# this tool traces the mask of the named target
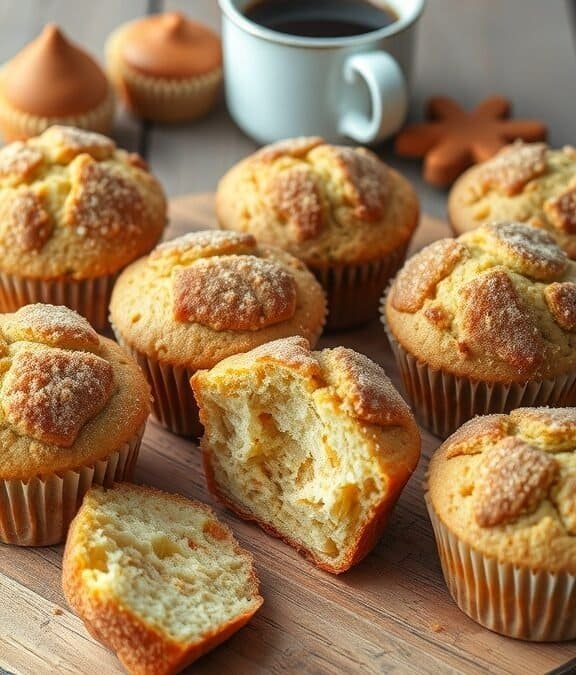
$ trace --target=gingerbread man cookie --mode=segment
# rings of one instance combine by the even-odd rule
[[[453,99],[446,97],[434,97],[427,102],[426,122],[407,126],[395,138],[395,150],[398,155],[409,157],[424,157],[424,178],[431,184],[444,187],[449,185],[470,165],[487,160],[505,145],[517,139],[528,141],[544,140],[548,131],[544,124],[536,120],[510,120],[511,105],[508,100],[499,96],[493,96],[483,100],[470,112],[466,111]]]

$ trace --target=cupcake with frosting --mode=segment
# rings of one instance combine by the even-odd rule
[[[114,99],[112,87],[103,71],[93,58],[77,45],[69,41],[56,24],[48,24],[39,36],[3,66],[0,70],[0,130],[7,141],[27,138],[39,134],[51,125],[62,124],[109,134],[112,127],[114,111]]]
[[[120,26],[108,39],[106,50],[109,74],[120,96],[131,110],[138,116],[158,122],[176,122],[198,118],[206,114],[213,106],[218,96],[222,79],[222,59],[220,38],[207,27],[186,18],[182,13],[168,12],[145,17]]]

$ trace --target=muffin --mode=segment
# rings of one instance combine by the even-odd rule
[[[139,156],[117,149],[113,141],[104,136],[70,127],[53,126],[39,136],[24,142],[17,141],[0,149],[0,311],[8,311],[38,301],[67,305],[82,314],[99,330],[107,326],[107,309],[112,286],[119,271],[129,263],[152,249],[161,237],[166,221],[166,205],[163,191]]]
[[[114,113],[114,99],[113,90],[100,66],[81,48],[67,39],[55,24],[48,24],[40,35],[0,69],[0,129],[6,141],[21,140],[37,135],[54,124],[68,125],[108,134],[112,128]]]
[[[119,95],[133,112],[140,117],[159,122],[176,122],[195,119],[204,115],[214,106],[220,92],[222,77],[222,60],[220,38],[207,27],[186,18],[183,14],[175,11],[147,16],[122,25],[109,37],[106,47],[108,70]]]
[[[246,353],[226,358],[209,371],[198,371],[191,380],[205,430],[201,443],[208,488],[239,516],[256,522],[267,532],[284,540],[319,567],[331,573],[341,574],[364,558],[378,542],[393,507],[419,459],[421,438],[412,414],[380,366],[355,351],[341,347],[312,352],[305,338],[295,337],[272,341]]]
[[[329,310],[328,327],[332,329],[353,327],[378,316],[378,300],[385,285],[402,264],[419,216],[418,198],[407,181],[368,150],[328,145],[321,138],[298,138],[268,146],[233,167],[219,183],[216,200],[217,213],[221,228],[252,233],[261,241],[281,247],[302,260],[318,278],[327,293]]]
[[[248,622],[262,604],[251,555],[240,547],[228,527],[220,522],[210,508],[198,502],[147,487],[119,484],[108,490],[93,488],[87,493],[81,507],[70,528],[63,559],[63,590],[69,604],[78,614],[92,635],[115,652],[128,672],[140,675],[166,675],[178,672],[228,638]]]
[[[461,234],[491,220],[516,220],[526,222],[551,233],[570,258],[576,259],[576,149],[567,146],[560,150],[554,150],[543,143],[526,144],[518,142],[503,149],[493,158],[468,170],[454,185],[449,195],[448,208],[450,222],[455,232]]]
[[[507,415],[491,415],[471,420],[450,437],[432,457],[427,475],[426,502],[433,525],[445,579],[452,596],[462,611],[487,628],[514,638],[543,641],[576,639],[576,515],[574,498],[576,483],[576,408],[520,408]]]
[[[485,225],[457,238],[436,241],[408,260],[392,285],[383,308],[389,337],[407,393],[422,425],[444,438],[475,415],[509,411],[514,408],[527,405],[566,406],[576,404],[576,263],[568,259],[549,233],[521,223],[509,222]]]
[[[201,433],[197,409],[188,380],[198,369],[211,367],[227,356],[246,351],[265,342],[281,337],[301,335],[315,343],[321,333],[325,318],[325,298],[320,285],[300,261],[282,250],[258,245],[252,235],[211,230],[191,233],[160,245],[148,256],[129,266],[120,276],[112,294],[110,319],[117,338],[137,360],[150,382],[154,396],[153,415],[168,428],[178,434],[197,436]]]
[[[27,546],[44,546],[61,542],[86,490],[93,484],[110,485],[113,481],[129,479],[132,474],[149,410],[149,388],[140,370],[115,342],[98,335],[85,319],[66,307],[36,304],[23,307],[14,313],[0,315],[0,446],[3,452],[0,467],[0,542]]]

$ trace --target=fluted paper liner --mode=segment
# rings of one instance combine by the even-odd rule
[[[102,331],[108,328],[108,307],[113,287],[119,273],[81,280],[64,279],[60,280],[48,280],[20,277],[0,272],[0,312],[13,312],[25,305],[39,302],[57,305],[64,305],[76,311],[87,319],[97,331]]]
[[[451,595],[458,607],[472,619],[491,630],[513,638],[535,641],[553,641],[570,640],[576,638],[576,576],[565,572],[552,573],[545,570],[534,570],[499,561],[476,550],[454,535],[439,518],[426,494],[426,503],[433,527],[444,577]]]
[[[328,315],[326,329],[331,330],[349,328],[377,318],[379,303],[383,290],[389,281],[397,272],[404,262],[409,242],[407,240],[403,245],[393,250],[384,258],[366,263],[354,265],[332,265],[325,267],[316,267],[310,264],[309,267],[325,290],[328,303]]]
[[[576,404],[576,370],[547,379],[518,383],[485,382],[455,375],[444,371],[435,369],[415,358],[400,345],[384,322],[386,330],[406,392],[419,423],[438,437],[446,438],[467,421],[477,415],[507,413],[516,408],[538,406],[564,407]]]
[[[144,424],[133,437],[106,457],[91,464],[76,469],[41,477],[34,477],[28,480],[0,480],[0,542],[25,546],[46,546],[61,543],[65,538],[70,523],[81,504],[84,494],[94,484],[110,487],[114,482],[126,480],[132,477],[145,427]]]

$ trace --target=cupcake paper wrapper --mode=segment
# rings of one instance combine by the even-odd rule
[[[576,404],[576,371],[558,375],[554,378],[522,383],[490,383],[457,376],[431,367],[419,361],[405,350],[398,342],[385,324],[386,331],[399,369],[405,390],[420,424],[437,436],[446,438],[468,420],[477,415],[500,413],[507,413],[518,407],[542,406],[561,407]]]
[[[0,312],[12,312],[25,305],[39,302],[57,305],[64,305],[76,311],[86,318],[96,330],[101,331],[108,327],[108,306],[113,287],[118,274],[109,275],[82,280],[44,280],[28,278],[21,278],[8,274],[0,272]]]
[[[451,595],[459,608],[471,618],[487,628],[510,637],[535,641],[551,641],[570,640],[576,638],[576,576],[565,572],[553,573],[543,570],[533,570],[498,561],[475,550],[452,533],[438,517],[427,496],[426,501],[436,540],[444,577]]]
[[[326,328],[330,330],[349,328],[366,322],[377,317],[379,303],[383,290],[388,282],[393,277],[404,262],[409,242],[408,240],[400,247],[390,252],[385,258],[358,265],[334,265],[327,267],[308,266],[326,291],[329,311]]]
[[[125,443],[107,457],[89,465],[43,477],[35,477],[25,481],[17,479],[7,480],[0,480],[0,542],[25,546],[48,546],[64,541],[70,523],[81,504],[84,494],[94,483],[109,487],[114,482],[130,479],[133,473],[145,427],[144,424],[129,442]]]
[[[109,135],[112,129],[114,118],[114,105],[115,99],[111,86],[109,94],[101,104],[92,110],[82,114],[56,117],[45,117],[33,115],[16,109],[7,101],[0,96],[0,128],[6,141],[10,141],[39,135],[46,129],[55,124],[77,127]]]

